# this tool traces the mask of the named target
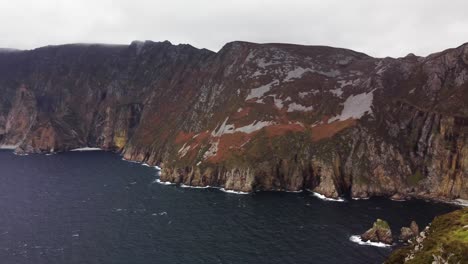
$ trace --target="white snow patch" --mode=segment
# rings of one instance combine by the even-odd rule
[[[218,137],[224,134],[226,134],[233,130],[234,128],[234,126],[232,125],[228,125],[227,122],[229,118],[228,116],[218,129],[212,132],[211,135],[214,137]]]
[[[263,128],[264,127],[269,126],[274,124],[274,122],[270,121],[255,121],[251,124],[242,127],[236,128],[232,125],[227,125],[228,118],[226,118],[226,119],[223,123],[220,128],[212,132],[212,136],[215,137],[219,137],[223,135],[224,134],[232,134],[236,132],[249,133],[247,134],[254,132]]]
[[[258,70],[254,72],[251,77],[254,78],[256,77],[265,75],[265,73],[261,72],[263,71]]]
[[[338,97],[342,97],[340,96],[344,93],[343,92],[342,88],[336,88],[338,89],[334,89],[330,90],[331,93]]]
[[[390,247],[392,246],[381,242],[374,242],[366,241],[362,241],[361,237],[358,235],[354,235],[349,238],[349,240],[352,242],[356,243],[360,245],[372,246],[386,248],[386,247]]]
[[[338,199],[333,198],[329,198],[324,195],[321,194],[316,192],[312,192],[313,196],[314,196],[322,200],[327,201],[341,202],[345,202],[346,201],[342,198],[336,198]]]
[[[81,147],[83,148],[78,148],[70,150],[71,151],[99,151],[103,150],[101,148],[89,147]]]
[[[341,114],[330,119],[329,119],[328,123],[330,123],[338,120],[342,121],[346,120],[350,118],[358,119],[365,115],[366,113],[371,114],[372,110],[371,108],[373,100],[373,90],[372,92],[349,96],[344,103],[344,107]]]
[[[274,124],[274,122],[268,121],[255,121],[251,124],[243,127],[237,128],[233,131],[236,132],[241,132],[246,133],[248,134],[261,129],[263,128]]]
[[[217,154],[219,141],[215,141],[217,142],[213,142],[210,147],[204,154],[203,159],[207,159],[208,158],[216,155]]]
[[[318,94],[321,91],[314,89],[308,92],[299,92],[299,97],[303,99],[304,98],[311,94],[314,95]]]
[[[313,106],[304,106],[300,104],[294,102],[290,104],[289,103],[287,112],[291,112],[298,111],[304,112],[313,111]]]
[[[294,79],[300,79],[304,73],[305,74],[307,72],[313,72],[313,70],[308,68],[307,68],[298,67],[293,70],[289,72],[288,73],[284,80],[284,82],[288,82]]]
[[[414,88],[408,92],[410,93],[408,94],[413,94],[415,92],[416,88]]]
[[[186,143],[184,143],[184,145],[179,149],[178,153],[180,157],[184,157],[188,152],[190,149],[190,145],[186,145]]]
[[[260,87],[251,89],[250,93],[249,94],[246,99],[247,100],[255,98],[259,98],[263,96],[265,93],[269,92],[274,85],[278,85],[279,83],[278,79],[273,81]]]

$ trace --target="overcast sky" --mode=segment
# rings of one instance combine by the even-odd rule
[[[168,40],[174,43],[188,43],[199,48],[207,48],[217,52],[227,41],[240,40],[264,43],[269,42],[293,43],[311,45],[327,45],[354,49],[377,57],[390,56],[397,57],[412,52],[418,55],[424,55],[460,45],[468,41],[468,0],[329,0],[325,1],[305,0],[185,0],[146,0],[0,0],[0,47],[28,49],[46,45],[80,42],[129,44],[133,40],[152,40],[157,41]]]

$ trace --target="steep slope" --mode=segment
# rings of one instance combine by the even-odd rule
[[[125,158],[163,166],[162,180],[200,186],[208,185],[243,191],[264,190],[285,190],[294,191],[309,189],[331,197],[346,195],[359,198],[375,195],[391,196],[395,198],[418,197],[436,199],[468,199],[468,75],[468,44],[423,58],[412,55],[397,59],[389,58],[379,59],[349,50],[328,47],[230,42],[217,53],[184,45],[175,46],[167,42],[133,42],[130,46],[74,45],[46,47],[30,51],[0,51],[0,118],[0,146],[16,148],[16,152],[39,152],[60,151],[83,146],[95,146],[121,152]]]
[[[436,217],[430,225],[408,246],[403,247],[394,251],[385,263],[388,264],[397,264],[406,263],[410,264],[425,263],[468,263],[468,210],[467,208]]]

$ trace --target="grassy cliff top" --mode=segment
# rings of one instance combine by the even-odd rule
[[[426,263],[431,263],[435,261],[446,263],[468,263],[468,208],[464,208],[447,214],[436,217],[431,224],[425,239],[412,245],[394,251],[386,262],[387,264],[400,263],[407,263],[413,264]],[[421,238],[416,239],[420,240]]]

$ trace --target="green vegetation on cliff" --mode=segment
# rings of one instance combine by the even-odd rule
[[[436,217],[431,224],[429,230],[426,231],[415,240],[412,245],[401,248],[393,252],[389,258],[385,263],[389,264],[404,263],[414,264],[431,263],[468,263],[468,207],[451,213]]]

